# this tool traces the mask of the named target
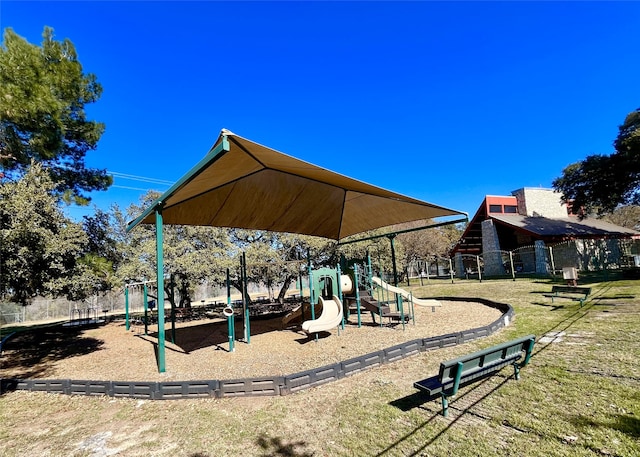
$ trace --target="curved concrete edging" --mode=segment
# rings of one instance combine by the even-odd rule
[[[123,397],[153,400],[196,398],[220,398],[246,396],[264,396],[285,395],[334,381],[383,364],[394,362],[421,352],[453,346],[490,335],[510,324],[516,314],[511,305],[480,298],[456,297],[433,297],[438,300],[455,301],[474,301],[502,311],[503,316],[486,326],[438,336],[413,340],[375,352],[333,364],[284,376],[223,380],[180,381],[172,382],[102,381],[59,379],[1,379],[0,394],[16,390],[39,391],[71,395]]]

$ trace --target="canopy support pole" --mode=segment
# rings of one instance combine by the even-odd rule
[[[161,373],[165,372],[165,350],[164,305],[164,275],[163,252],[163,228],[162,205],[158,204],[155,208],[156,236],[157,286],[157,302],[158,324],[158,338],[157,357],[158,371]]]
[[[391,247],[392,263],[393,267],[394,287],[398,287],[398,276],[396,260],[395,249],[395,245],[394,241],[396,236],[396,234],[389,234],[388,237],[390,241]]]

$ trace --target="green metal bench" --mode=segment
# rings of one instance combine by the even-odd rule
[[[519,369],[529,363],[535,340],[535,335],[528,336],[520,338],[488,348],[483,350],[441,363],[438,375],[414,383],[414,387],[427,393],[430,399],[440,396],[442,401],[442,415],[446,417],[448,413],[449,397],[455,396],[459,388],[492,375],[508,365],[513,365],[515,379],[519,380]]]
[[[542,294],[546,297],[550,297],[553,303],[555,298],[562,298],[581,302],[579,303],[581,308],[591,292],[591,288],[572,286],[562,286],[554,285],[550,294]]]

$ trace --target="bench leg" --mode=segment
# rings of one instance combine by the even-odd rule
[[[448,415],[448,399],[446,394],[442,393],[441,395],[442,405],[442,415],[445,417],[449,416]]]
[[[520,378],[520,372],[519,368],[520,368],[518,363],[517,362],[513,364],[514,370],[514,374],[515,380],[519,380]]]

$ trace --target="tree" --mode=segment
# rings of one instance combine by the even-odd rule
[[[82,256],[87,240],[86,236],[79,224],[73,223],[64,216],[60,209],[54,192],[55,184],[39,164],[33,164],[21,180],[0,183],[0,296],[26,306],[35,295],[50,295],[57,296],[65,294],[71,299],[78,298],[77,294],[82,292],[75,287],[76,282],[72,278],[80,272],[76,259]]]
[[[163,227],[165,273],[172,276],[177,294],[173,295],[170,281],[165,281],[165,295],[170,302],[179,307],[189,307],[196,286],[206,280],[221,283],[226,277],[226,268],[235,266],[233,258],[237,250],[229,242],[228,230],[224,228],[175,225],[167,225]],[[126,243],[119,245],[124,259],[117,273],[124,282],[156,279],[156,245],[155,226],[151,225],[141,224],[128,234]],[[131,205],[128,210],[128,217],[133,220],[158,197],[159,193],[151,191],[141,198],[141,206]],[[115,216],[124,224],[122,216]]]
[[[587,156],[584,160],[567,166],[563,171],[563,175],[553,181],[553,187],[563,194],[563,200],[574,208],[579,208],[585,216],[593,212],[601,215],[612,212],[619,205],[640,203],[640,108],[627,115],[624,122],[619,128],[619,133],[613,144],[615,152],[609,155],[597,154]]]
[[[448,257],[449,252],[461,236],[460,230],[453,224],[429,229],[414,231],[398,235],[398,240],[402,245],[404,249],[404,264],[408,265],[417,260],[424,260],[436,257]],[[408,224],[404,227],[408,229],[416,227],[427,226],[433,224],[433,220],[426,220]]]
[[[247,280],[252,283],[265,285],[271,295],[274,285],[279,287],[277,296],[271,297],[282,303],[291,284],[301,275],[307,276],[307,266],[310,259],[314,268],[318,268],[322,266],[335,266],[337,262],[335,254],[337,244],[333,241],[317,237],[286,233],[238,229],[231,229],[229,233],[231,242],[236,246],[238,255],[244,251],[247,262]],[[241,291],[241,285],[238,279],[232,282],[237,289]],[[236,269],[236,278],[239,278],[239,269]],[[236,261],[236,267],[240,264]]]
[[[604,216],[603,219],[619,226],[629,228],[635,230],[640,231],[640,206],[634,205],[625,205],[617,208],[610,214]]]
[[[104,170],[85,168],[85,153],[96,148],[104,129],[104,124],[86,119],[85,105],[97,101],[101,95],[102,89],[94,74],[84,74],[74,46],[70,40],[54,41],[52,28],[44,27],[42,46],[32,45],[9,28],[5,29],[3,44],[0,51],[0,176],[17,178],[25,174],[34,160],[45,167],[56,185],[55,190],[68,202],[85,204],[90,200],[83,192],[108,189],[113,180]]]

